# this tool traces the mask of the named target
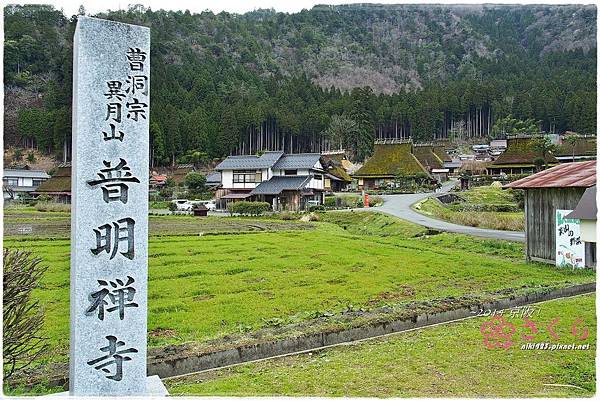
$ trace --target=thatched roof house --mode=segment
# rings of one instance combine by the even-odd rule
[[[563,141],[555,154],[556,158],[561,162],[580,161],[596,159],[597,151],[597,141],[595,136],[579,136],[574,146],[571,145],[563,139]]]
[[[321,163],[325,172],[324,177],[325,180],[324,185],[324,190],[334,192],[344,190],[348,184],[352,182],[352,178],[347,171],[346,167],[353,164],[346,158],[345,152],[338,152],[336,153],[327,153],[321,155]]]
[[[488,174],[494,175],[503,173],[508,174],[521,174],[534,173],[536,167],[533,160],[541,157],[540,153],[534,149],[533,144],[535,137],[529,136],[516,136],[507,138],[507,150],[487,167]],[[559,162],[553,154],[545,153],[544,158],[546,165],[557,165]]]
[[[436,154],[434,145],[428,144],[415,144],[412,151],[415,156],[424,168],[425,167],[429,172],[433,169],[442,169],[444,161]]]
[[[413,146],[409,140],[397,143],[379,144],[375,144],[373,154],[358,171],[352,176],[358,179],[358,184],[360,189],[373,189],[381,186],[393,181],[397,175],[406,175],[408,176],[423,173],[429,175],[427,170],[412,152]]]
[[[40,196],[42,195],[49,196],[59,202],[64,202],[69,203],[71,198],[71,163],[64,163],[59,165],[55,173],[47,180],[40,184],[36,191],[31,194]]]

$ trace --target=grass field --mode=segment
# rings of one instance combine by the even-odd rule
[[[149,346],[158,346],[188,342],[203,343],[212,339],[305,321],[320,316],[332,316],[349,308],[369,309],[390,305],[399,310],[416,301],[434,305],[448,298],[465,296],[487,298],[538,290],[542,287],[558,287],[595,280],[593,271],[585,270],[573,272],[546,265],[523,263],[523,244],[473,238],[451,234],[413,237],[422,233],[420,228],[386,215],[344,212],[328,213],[321,222],[311,223],[312,230],[305,230],[301,222],[271,222],[291,225],[277,227],[282,230],[238,235],[227,234],[207,236],[153,236],[149,242]],[[69,239],[14,238],[6,237],[4,247],[34,250],[49,267],[35,296],[47,311],[44,333],[49,339],[50,351],[43,361],[65,361],[68,353],[69,267]],[[240,224],[255,220],[223,217],[214,219],[215,224]],[[164,223],[188,219],[183,217],[161,218]]]
[[[482,186],[456,194],[465,200],[455,204],[445,204],[434,198],[430,198],[418,203],[413,207],[420,213],[456,224],[492,229],[516,231],[524,231],[524,213],[518,210],[518,204],[513,192],[490,186]]]
[[[212,216],[201,218],[185,215],[167,215],[163,216],[149,216],[149,232],[151,236],[168,235],[196,235],[254,232],[313,229],[315,225],[298,221],[284,221],[275,219],[261,218],[230,217],[226,218]],[[62,212],[41,212],[32,208],[6,209],[4,219],[4,233],[8,236],[19,236],[25,238],[33,237],[40,238],[70,238],[70,214]]]
[[[342,396],[375,397],[592,397],[595,392],[595,357],[596,339],[595,294],[538,304],[531,320],[535,322],[540,331],[535,337],[535,342],[590,344],[589,350],[520,350],[525,341],[519,338],[524,328],[518,327],[514,345],[507,349],[486,349],[480,329],[482,323],[491,318],[478,317],[459,322],[394,335],[353,345],[340,346],[313,353],[248,364],[166,381],[170,394],[190,396]],[[575,340],[571,333],[571,325],[576,318],[581,318],[589,331],[589,337],[582,341]],[[552,339],[545,328],[556,316],[560,319],[555,332],[561,337],[558,341]],[[523,325],[523,318],[506,319],[517,326]]]

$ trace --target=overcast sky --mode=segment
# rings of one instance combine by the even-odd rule
[[[104,11],[126,9],[129,4],[143,4],[150,7],[154,10],[162,9],[173,10],[184,10],[188,9],[192,12],[200,12],[208,9],[216,13],[223,11],[235,13],[242,13],[261,8],[272,8],[278,11],[293,13],[305,9],[309,9],[316,4],[378,3],[387,3],[391,4],[406,3],[452,3],[452,1],[442,0],[433,1],[405,0],[378,0],[374,1],[362,0],[282,0],[218,0],[214,1],[198,0],[82,0],[48,0],[18,1],[2,0],[3,3],[23,4],[27,3],[38,4],[52,4],[58,9],[62,9],[67,16],[75,14],[82,3],[89,15]],[[538,0],[509,0],[491,1],[486,2],[497,3],[552,3],[556,4],[565,3],[592,3],[592,1]],[[487,1],[478,0],[455,0],[454,3],[482,3]]]

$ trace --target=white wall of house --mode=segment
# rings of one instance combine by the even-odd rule
[[[256,187],[260,182],[249,183],[247,182],[245,183],[233,182],[234,172],[236,170],[222,170],[221,174],[222,178],[222,185],[224,189],[252,189]],[[260,172],[261,174],[261,180],[264,181],[269,180],[273,176],[273,172],[269,167],[264,169],[253,170],[257,173]]]
[[[224,170],[221,172],[222,180],[222,184],[223,188],[229,189],[233,187],[233,170]]]
[[[13,188],[24,187],[36,187],[42,182],[46,180],[46,178],[23,177],[13,176],[3,177],[3,184],[9,186]],[[34,182],[35,179],[35,184]]]
[[[315,173],[316,176],[320,176],[321,178],[320,180],[316,179],[313,177],[310,181],[308,186],[313,189],[325,190],[324,189],[324,178],[323,174],[319,173]]]

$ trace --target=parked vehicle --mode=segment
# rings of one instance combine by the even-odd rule
[[[176,200],[172,200],[172,203],[176,205],[178,211],[191,211],[193,206],[193,203],[186,199],[174,199]]]
[[[213,200],[205,200],[195,201],[191,201],[189,202],[193,205],[197,205],[201,204],[205,206],[208,210],[212,211],[216,210],[216,202],[213,198]]]
[[[212,199],[214,200],[200,201],[201,205],[202,203],[209,211],[213,211],[216,210],[217,206],[216,205],[216,200]]]

